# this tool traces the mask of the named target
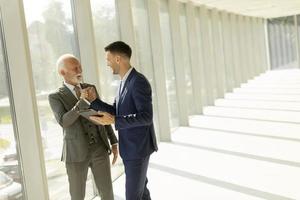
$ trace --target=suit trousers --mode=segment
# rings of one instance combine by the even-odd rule
[[[87,176],[88,172],[88,168],[90,167],[94,178],[95,183],[99,193],[101,200],[114,200],[113,193],[109,156],[103,145],[97,143],[89,146],[89,154],[86,160],[81,162],[67,162],[66,167],[69,183],[69,189],[71,197],[71,200],[84,200],[85,194]]]
[[[125,166],[126,184],[126,200],[151,200],[150,193],[147,187],[148,180],[147,177],[147,171],[149,163],[150,156],[146,157],[142,159],[132,160],[123,160],[124,166]]]

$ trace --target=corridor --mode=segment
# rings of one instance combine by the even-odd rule
[[[152,155],[149,173],[149,186],[154,200],[257,200],[262,199],[277,200],[300,199],[300,154],[300,70],[279,70],[268,72],[259,76],[238,88],[232,93],[226,94],[224,99],[217,99],[214,106],[204,108],[203,115],[190,116],[189,127],[179,127],[172,135],[172,143],[161,142],[159,148],[159,152]],[[116,199],[124,199],[124,192],[125,177],[121,176],[114,184]]]

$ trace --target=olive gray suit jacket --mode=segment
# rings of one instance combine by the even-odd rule
[[[88,154],[88,148],[87,131],[91,132],[92,131],[99,133],[102,139],[106,149],[110,154],[111,152],[110,145],[117,143],[118,141],[110,125],[106,126],[97,126],[88,120],[79,115],[78,111],[89,108],[89,104],[82,99],[78,100],[69,89],[67,86],[63,85],[63,86],[53,93],[51,93],[48,97],[51,108],[57,121],[63,129],[63,139],[64,137],[62,156],[61,160],[67,162],[79,162],[83,161],[87,158]],[[81,88],[90,87],[96,87],[89,84],[81,84]]]

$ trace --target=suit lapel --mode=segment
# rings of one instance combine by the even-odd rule
[[[136,73],[136,72],[135,68],[133,68],[126,80],[124,84],[124,86],[121,92],[118,103],[118,109],[120,105],[121,105],[125,98],[128,91],[128,87],[130,82]]]
[[[71,104],[71,106],[72,106],[77,103],[78,100],[73,94],[67,86],[63,85],[59,90],[63,95],[63,97],[64,97],[66,101],[64,101]]]

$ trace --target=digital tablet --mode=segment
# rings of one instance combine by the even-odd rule
[[[100,114],[96,111],[92,109],[87,109],[85,110],[79,111],[79,114],[84,117],[88,119],[89,119],[90,116],[101,116],[99,117],[104,116]]]

